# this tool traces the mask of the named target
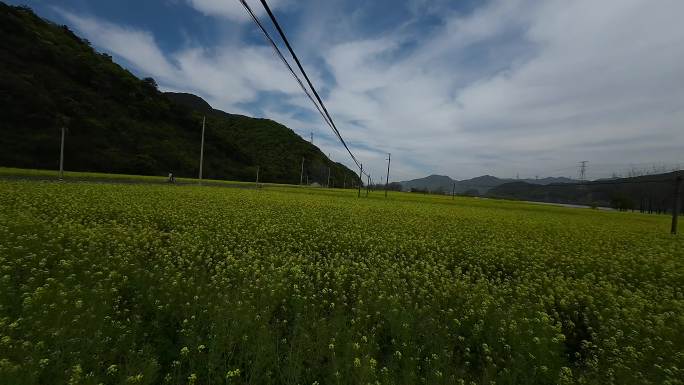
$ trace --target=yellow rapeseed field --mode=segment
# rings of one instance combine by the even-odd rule
[[[353,191],[277,187],[258,189],[153,185],[0,181],[0,384],[17,385],[52,384],[530,384],[681,384],[684,377],[684,238],[669,236],[668,217],[633,213],[604,212],[512,202],[393,193],[386,200],[380,192],[359,200]]]

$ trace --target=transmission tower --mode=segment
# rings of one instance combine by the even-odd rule
[[[586,172],[587,165],[588,161],[580,161],[579,164],[579,180],[583,181],[585,180]]]

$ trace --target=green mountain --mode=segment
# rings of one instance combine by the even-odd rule
[[[327,183],[329,166],[333,186],[351,185],[351,181],[358,181],[358,176],[343,165],[331,161],[316,147],[303,139],[290,129],[274,121],[230,114],[214,109],[198,96],[187,94],[165,94],[159,91],[153,78],[139,79],[112,61],[111,55],[96,52],[87,41],[78,37],[66,26],[60,26],[36,16],[29,8],[9,6],[0,2],[0,101],[0,135],[0,166],[57,169],[61,126],[67,127],[65,150],[65,168],[69,170],[125,173],[149,175],[165,175],[170,171],[179,176],[194,177],[198,172],[202,117],[206,114],[206,126],[203,173],[206,178],[241,180],[253,180],[258,166],[263,182],[299,183],[302,159],[309,182]]]
[[[549,177],[538,179],[503,179],[488,175],[481,176],[465,180],[458,181],[447,176],[435,175],[431,175],[427,177],[406,181],[400,182],[403,190],[408,191],[422,191],[436,193],[451,193],[453,190],[456,194],[477,195],[486,194],[490,189],[507,183],[516,182],[524,182],[534,185],[544,185],[560,183],[571,183],[576,182],[572,179],[561,177]]]
[[[536,185],[524,182],[516,182],[503,184],[490,189],[487,195],[496,198],[512,199],[553,203],[591,205],[609,207],[622,210],[639,210],[643,212],[667,213],[672,212],[676,177],[682,175],[681,170],[669,173],[649,175],[636,177],[605,180],[599,180],[582,183],[563,183],[543,185]],[[679,197],[684,201],[684,195]],[[680,206],[684,212],[684,205]]]
[[[451,187],[456,180],[454,180],[447,176],[434,174],[426,177],[412,180],[398,182],[401,184],[403,191],[411,191],[442,192],[451,192]]]

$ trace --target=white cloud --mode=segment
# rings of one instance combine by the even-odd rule
[[[154,74],[160,78],[168,79],[173,77],[175,72],[174,68],[167,60],[157,45],[153,36],[148,32],[121,26],[104,21],[78,15],[56,7],[54,9],[72,25],[94,43],[99,46],[106,47],[108,51],[121,57],[130,63],[134,64],[141,70],[149,74]]]
[[[288,32],[293,42],[342,133],[364,164],[376,175],[386,168],[384,152],[393,152],[394,180],[440,173],[462,178],[485,174],[533,176],[564,168],[572,176],[574,162],[587,159],[597,170],[620,163],[683,162],[682,153],[673,143],[683,143],[684,99],[684,31],[679,21],[684,1],[664,0],[655,5],[642,0],[567,1],[493,0],[466,15],[450,10],[451,2],[434,2],[423,12],[424,1],[414,0],[411,19],[382,33],[367,34],[361,9],[342,14],[340,3],[314,3],[302,8],[308,22]],[[192,45],[174,52],[161,52],[150,33],[62,11],[62,15],[95,44],[123,58],[145,74],[159,79],[161,86],[198,93],[216,107],[230,112],[257,113],[240,109],[244,102],[258,102],[264,115],[292,126],[298,132],[320,129],[320,144],[324,152],[351,165],[344,149],[336,142],[269,47],[226,38],[212,48]],[[240,22],[244,11],[237,1],[188,0],[199,12]],[[422,12],[442,18],[439,24],[427,29],[420,25]],[[263,99],[265,92],[282,94],[282,99]],[[254,28],[251,24],[240,23],[241,28]],[[268,2],[282,8],[285,2]],[[262,7],[253,0],[254,10]]]
[[[238,107],[240,103],[254,102],[260,92],[275,92],[297,96],[301,92],[289,73],[281,64],[269,47],[244,46],[240,43],[225,42],[220,46],[209,48],[193,45],[174,52],[163,53],[150,33],[131,27],[117,25],[94,17],[75,14],[56,7],[55,10],[80,32],[97,46],[122,58],[145,76],[153,76],[163,89],[182,90],[186,92],[195,92],[205,97],[213,106],[233,112],[249,114]]]
[[[347,42],[331,49],[326,61],[339,84],[331,91],[330,104],[334,112],[348,122],[361,120],[363,127],[344,125],[348,136],[375,148],[400,149],[395,156],[397,165],[423,163],[429,168],[420,173],[438,172],[462,177],[473,176],[487,172],[508,176],[520,171],[530,176],[587,158],[596,163],[617,162],[649,162],[681,160],[681,152],[670,145],[684,140],[684,131],[680,127],[684,110],[679,101],[684,100],[684,89],[678,86],[684,79],[684,29],[679,28],[678,16],[684,9],[684,3],[672,0],[655,6],[643,1],[560,1],[534,2],[497,0],[466,17],[449,15],[436,33],[421,40],[418,48],[401,59],[383,58],[383,53],[399,46],[403,42],[373,39]],[[473,54],[480,55],[473,65],[462,58]],[[506,50],[518,43],[519,50]],[[382,161],[372,166],[382,170]]]
[[[250,17],[239,0],[187,0],[188,4],[200,12],[208,16],[211,16],[225,18],[230,20],[243,22],[252,20]],[[259,4],[248,0],[247,2],[251,9],[258,17],[265,14],[264,8]],[[280,0],[270,0],[268,3],[271,10],[273,10],[283,5],[284,1]]]

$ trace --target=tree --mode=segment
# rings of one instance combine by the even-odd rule
[[[158,85],[156,81],[151,77],[147,77],[143,79],[143,81],[144,83],[156,91],[158,90]]]
[[[624,194],[618,193],[614,193],[611,197],[611,206],[615,209],[622,211],[632,210],[635,208],[635,204],[633,200],[628,196]]]

